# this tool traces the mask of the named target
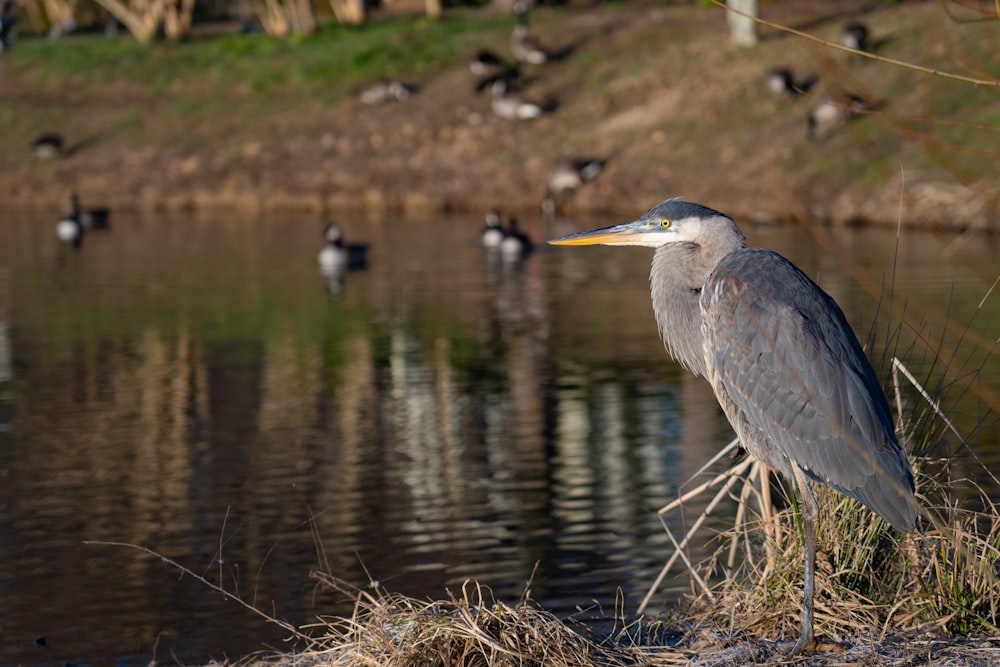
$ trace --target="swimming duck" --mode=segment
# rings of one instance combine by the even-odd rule
[[[533,244],[529,236],[520,230],[518,220],[514,217],[510,217],[508,221],[508,227],[502,240],[500,246],[501,253],[504,258],[510,260],[518,260],[528,255],[533,249]]]
[[[482,234],[482,245],[488,249],[499,249],[505,236],[501,222],[501,217],[499,211],[492,209],[486,213],[486,225]]]
[[[71,212],[69,215],[77,220],[84,229],[95,230],[109,229],[109,222],[110,212],[108,208],[98,208],[86,209],[81,205],[79,196],[74,192],[71,196]]]
[[[345,243],[342,230],[338,225],[331,223],[324,229],[324,236],[326,243],[318,254],[318,262],[322,272],[331,272],[363,269],[367,267],[367,256],[368,246],[364,244],[349,244]]]
[[[64,243],[75,248],[80,247],[84,234],[83,224],[71,213],[63,216],[58,220],[56,227],[56,234],[58,239]]]

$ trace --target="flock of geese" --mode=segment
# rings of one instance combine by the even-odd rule
[[[489,97],[491,110],[497,116],[514,123],[536,119],[557,109],[558,101],[552,98],[540,100],[527,97],[523,92],[522,66],[538,67],[569,57],[574,47],[557,50],[548,47],[531,32],[528,23],[528,3],[514,3],[518,22],[511,31],[508,59],[491,50],[480,50],[469,60],[469,69],[478,79],[474,90]],[[806,138],[815,141],[862,115],[877,110],[881,104],[862,95],[842,90],[837,90],[816,98],[806,117]],[[550,217],[586,183],[599,175],[608,163],[608,157],[570,157],[557,160],[553,167],[540,203],[542,215]],[[791,67],[780,66],[770,69],[766,78],[768,88],[776,94],[786,95],[794,99],[809,93],[818,80],[817,76],[798,79]],[[393,80],[381,80],[359,88],[358,97],[363,103],[374,104],[407,99],[420,89],[415,85]],[[854,50],[870,52],[874,50],[868,27],[863,22],[853,21],[844,25],[840,37],[841,44]]]
[[[366,269],[368,265],[368,244],[347,243],[342,228],[334,222],[326,226],[323,233],[325,241],[317,256],[317,262],[329,292],[336,297],[343,289],[346,273]],[[534,244],[529,235],[522,231],[517,218],[510,215],[505,226],[501,214],[496,208],[487,212],[485,226],[481,235],[481,244],[490,260],[501,260],[506,266],[514,266],[534,251]]]
[[[469,69],[478,79],[475,90],[488,96],[493,113],[501,118],[515,122],[537,118],[556,109],[558,105],[554,99],[538,101],[523,96],[521,69],[524,65],[539,66],[568,56],[573,48],[556,51],[547,47],[531,33],[523,5],[519,5],[518,22],[511,34],[509,48],[513,63],[490,50],[478,51],[469,62]],[[603,171],[608,159],[594,157],[578,158],[560,158],[554,165],[541,202],[542,215],[550,219],[559,205]],[[367,267],[367,245],[345,243],[343,232],[337,224],[329,224],[324,231],[325,243],[318,255],[318,264],[332,292],[339,292],[346,272]],[[857,116],[877,108],[876,104],[857,94],[840,91],[819,98],[809,111],[807,122],[807,138],[814,141],[835,126],[845,124]],[[499,210],[487,212],[481,243],[488,252],[507,260],[520,260],[532,252],[533,242],[519,227],[517,218],[509,217],[505,226]],[[74,192],[69,211],[57,221],[56,234],[59,241],[79,248],[86,233],[108,229],[110,216],[107,208],[85,209]],[[417,86],[400,81],[381,80],[360,88],[356,93],[363,104],[375,104],[405,100],[420,90]],[[818,77],[797,79],[791,67],[772,68],[767,74],[767,85],[772,92],[796,98],[810,92]],[[860,51],[872,50],[869,29],[859,21],[844,25],[840,40],[844,46]],[[36,156],[47,159],[67,154],[63,138],[53,132],[37,137],[30,147]],[[13,21],[2,18],[10,13],[11,0],[6,0],[0,13],[0,51],[5,47],[4,39]]]
[[[469,70],[476,78],[473,91],[488,98],[490,109],[495,116],[515,124],[533,120],[558,110],[559,104],[556,98],[537,99],[526,95],[523,89],[525,83],[524,68],[531,67],[536,74],[542,66],[569,58],[575,48],[571,45],[557,50],[545,44],[530,30],[529,23],[530,3],[518,2],[514,7],[517,23],[512,30],[508,45],[508,53],[503,55],[493,50],[484,49],[474,53],[468,63]],[[570,199],[583,184],[597,176],[605,168],[607,157],[565,157],[555,162],[540,203],[543,213],[553,214],[558,207]],[[356,98],[364,104],[373,105],[406,100],[418,92],[421,87],[410,82],[391,79],[380,79],[363,85],[355,90]]]
[[[814,141],[823,137],[835,128],[846,124],[862,115],[876,110],[880,107],[880,103],[848,91],[838,90],[818,98],[808,113],[806,127],[807,140]],[[786,95],[794,99],[809,93],[818,80],[816,75],[797,80],[792,69],[783,65],[769,70],[767,77],[767,84],[770,90],[776,94]],[[864,23],[855,21],[847,24],[843,27],[840,38],[841,44],[845,47],[864,52],[872,52],[876,46],[870,41],[870,31]]]
[[[482,234],[482,245],[489,252],[494,252],[504,259],[510,261],[516,261],[525,257],[533,250],[534,246],[529,236],[520,229],[518,219],[512,216],[508,218],[507,228],[503,227],[501,213],[493,208],[486,215],[486,225]]]
[[[530,32],[526,11],[522,7],[508,44],[513,63],[490,50],[480,50],[470,60],[469,69],[478,79],[475,90],[488,96],[492,112],[498,117],[514,122],[532,120],[555,110],[559,105],[555,99],[540,101],[523,96],[522,90],[521,66],[526,65],[538,66],[567,57],[572,49],[557,52],[547,47]],[[833,129],[878,108],[878,104],[857,94],[845,91],[835,91],[817,99],[807,114],[806,135],[810,141],[817,140]],[[608,159],[589,158],[562,158],[554,164],[541,203],[543,217],[551,219],[560,203],[602,172]],[[489,255],[516,262],[531,253],[534,246],[529,236],[521,230],[516,217],[509,217],[505,226],[499,210],[488,211],[480,242]],[[319,254],[319,263],[325,275],[342,275],[347,268],[358,268],[348,259],[352,256],[342,241],[342,234],[335,224],[327,228],[327,244]],[[819,78],[815,76],[797,79],[791,67],[779,66],[768,71],[766,79],[768,88],[774,93],[796,98],[809,93]],[[381,80],[360,88],[357,95],[363,103],[372,104],[403,100],[418,91],[419,87],[399,81]],[[871,51],[870,31],[865,24],[856,21],[844,25],[840,42],[846,47],[859,51]]]

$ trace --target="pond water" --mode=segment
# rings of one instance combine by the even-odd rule
[[[331,286],[316,269],[323,221],[309,215],[163,216],[115,214],[111,231],[90,234],[78,251],[58,245],[50,217],[4,213],[0,239],[0,663],[115,665],[198,663],[287,645],[286,634],[168,563],[132,548],[91,542],[119,542],[147,547],[295,625],[352,610],[348,596],[317,587],[309,572],[323,569],[350,584],[439,600],[471,578],[513,603],[525,592],[555,613],[586,618],[612,614],[618,594],[632,613],[671,551],[657,512],[732,435],[706,383],[681,371],[664,353],[651,316],[647,277],[651,251],[637,248],[541,248],[519,264],[488,261],[478,243],[479,216],[418,220],[341,218],[348,240],[369,243],[368,267]],[[795,261],[835,296],[883,369],[887,351],[903,354],[919,377],[946,389],[946,405],[988,466],[1000,464],[993,391],[1000,387],[1000,363],[988,354],[1000,328],[999,294],[978,307],[997,275],[997,239],[905,232],[899,241],[890,231],[763,227],[746,229],[751,244],[772,247]],[[612,222],[608,220],[522,221],[537,240]],[[689,582],[679,569],[669,577],[650,611],[667,609]],[[699,508],[666,518],[679,529]],[[695,559],[711,546],[694,545]]]

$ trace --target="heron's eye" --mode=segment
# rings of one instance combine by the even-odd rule
[[[669,228],[672,224],[670,219],[665,218],[660,220],[660,226],[663,228]]]

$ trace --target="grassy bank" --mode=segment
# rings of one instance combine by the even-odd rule
[[[461,56],[485,36],[509,30],[514,21],[506,16],[476,16],[468,13],[434,21],[418,17],[402,17],[357,28],[326,23],[314,35],[284,39],[257,33],[241,33],[231,25],[205,26],[205,31],[186,41],[143,44],[126,37],[110,39],[97,35],[71,36],[54,43],[39,37],[28,37],[7,55],[7,74],[36,91],[58,96],[68,90],[113,91],[117,86],[133,94],[169,94],[183,106],[195,107],[205,100],[235,96],[273,97],[295,92],[320,96],[329,103],[345,100],[353,86],[377,77],[426,77],[459,62]]]
[[[262,35],[209,32],[184,43],[141,46],[126,38],[74,37],[55,43],[25,37],[0,62],[4,82],[0,118],[9,130],[0,139],[2,192],[14,205],[60,207],[69,188],[119,207],[166,209],[220,206],[327,211],[343,207],[431,211],[499,207],[535,211],[554,161],[566,155],[610,156],[607,171],[570,201],[566,210],[640,211],[668,195],[681,194],[745,218],[780,219],[811,217],[840,223],[905,221],[915,225],[991,229],[996,221],[996,142],[1000,105],[996,88],[947,79],[856,56],[766,27],[762,44],[748,51],[727,43],[722,10],[710,6],[627,5],[539,10],[531,30],[570,57],[525,71],[527,95],[559,102],[555,113],[516,126],[493,115],[464,63],[480,47],[506,54],[512,18],[471,10],[457,11],[440,22],[408,17],[352,28],[326,25],[311,37],[281,40]],[[879,55],[994,82],[1000,77],[990,21],[965,21],[937,3],[903,3],[865,13]],[[858,17],[857,3],[776,3],[763,5],[765,17],[835,42],[844,21]],[[878,111],[813,142],[806,140],[805,117],[816,98],[842,88],[878,102]],[[358,84],[382,77],[400,78],[421,88],[407,102],[364,106],[352,95]],[[766,71],[777,64],[793,65],[801,77],[818,76],[813,92],[797,100],[772,95],[763,85]],[[59,130],[75,150],[58,162],[35,161],[26,147],[35,135]]]

